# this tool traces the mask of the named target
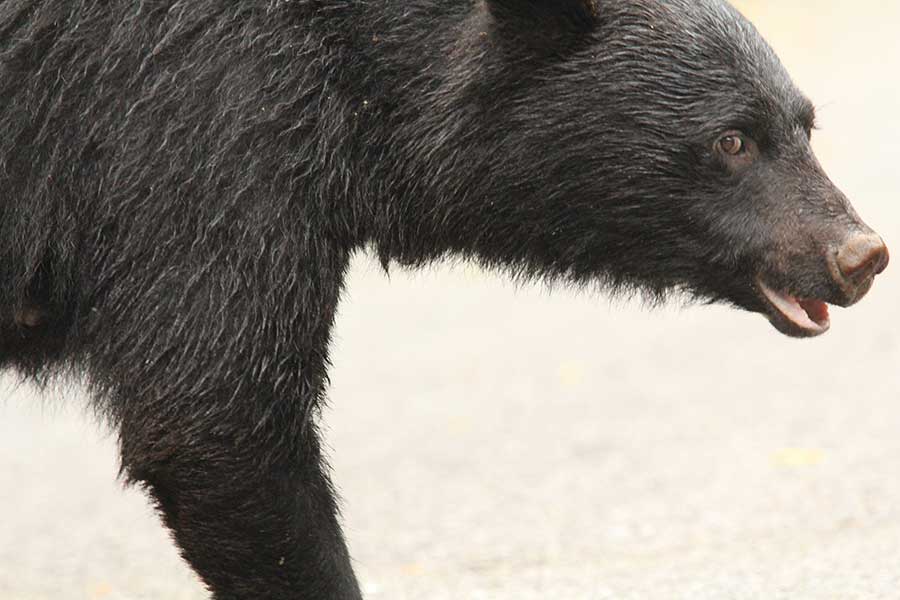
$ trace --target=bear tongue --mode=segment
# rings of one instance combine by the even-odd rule
[[[829,314],[827,304],[819,300],[809,299],[800,300],[786,293],[776,291],[759,281],[760,287],[765,296],[778,312],[796,326],[811,332],[823,332],[829,327]]]
[[[811,300],[800,300],[799,303],[810,319],[821,327],[829,323],[829,312],[828,305],[823,301],[809,299]]]

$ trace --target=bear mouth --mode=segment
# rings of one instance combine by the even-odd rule
[[[792,337],[814,337],[825,333],[830,327],[829,309],[827,303],[821,300],[813,298],[800,298],[783,291],[779,291],[769,286],[761,279],[757,279],[757,286],[760,291],[767,309],[766,313],[770,321],[780,332]]]

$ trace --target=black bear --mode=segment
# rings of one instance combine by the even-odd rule
[[[847,306],[860,299],[889,260],[886,248],[824,174],[809,147],[815,112],[754,28],[723,0],[152,0],[7,0],[0,4],[0,360],[38,382],[63,373],[84,379],[97,409],[118,429],[123,476],[147,488],[183,554],[218,599],[359,599],[317,433],[317,417],[326,386],[330,332],[350,255],[370,247],[384,263],[414,266],[453,254],[519,277],[605,285],[611,290],[642,291],[655,300],[674,293],[762,312],[784,334],[813,337],[829,328],[827,303]]]

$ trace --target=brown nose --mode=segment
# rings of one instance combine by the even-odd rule
[[[858,286],[875,275],[879,274],[887,267],[889,260],[889,252],[881,238],[873,233],[859,233],[848,239],[838,251],[836,258],[838,268],[846,283],[854,286]]]

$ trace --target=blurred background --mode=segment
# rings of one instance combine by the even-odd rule
[[[832,311],[833,330],[822,338],[806,342],[782,338],[761,317],[716,307],[653,310],[592,296],[513,285],[475,269],[440,267],[412,274],[395,271],[389,281],[368,257],[358,257],[336,330],[327,436],[358,576],[369,599],[831,599],[900,598],[900,319],[900,265],[891,266],[860,306]],[[139,492],[120,489],[114,439],[87,416],[75,389],[67,401],[39,402],[32,390],[7,383],[0,394],[0,593],[3,600],[198,599],[207,597]],[[824,166],[863,216],[900,255],[900,35],[900,3],[877,0],[746,0],[736,3],[756,23],[819,109],[814,145]]]

